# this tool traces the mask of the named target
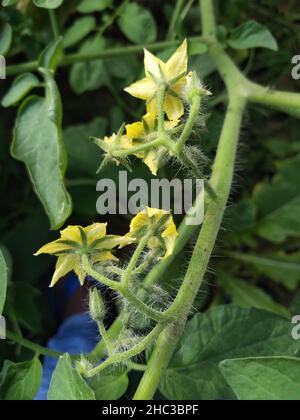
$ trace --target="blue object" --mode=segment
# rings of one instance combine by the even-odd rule
[[[99,341],[99,332],[96,323],[92,321],[90,317],[87,313],[73,315],[61,324],[56,334],[48,343],[48,348],[57,351],[64,353],[76,354],[89,353]],[[45,356],[43,366],[43,377],[42,384],[35,400],[47,400],[47,395],[52,375],[57,363],[57,359]]]

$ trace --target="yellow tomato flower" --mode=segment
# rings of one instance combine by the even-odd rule
[[[145,57],[144,61],[146,77],[126,88],[125,91],[137,98],[147,101],[147,111],[158,115],[158,109],[156,95],[159,83],[165,83],[167,87],[164,103],[164,111],[166,112],[169,119],[176,121],[180,119],[184,113],[184,106],[181,97],[186,83],[188,62],[187,47],[187,42],[186,39],[173,55],[166,63],[153,55],[149,51],[145,50]]]
[[[125,246],[134,242],[134,238],[122,237],[114,235],[107,235],[106,230],[107,224],[103,223],[96,223],[84,228],[80,226],[69,226],[61,232],[61,238],[44,246],[34,255],[47,254],[58,256],[55,272],[50,285],[52,288],[60,279],[73,270],[77,275],[82,286],[86,276],[86,274],[81,265],[81,256],[85,253],[89,255],[92,264],[108,261],[115,261],[119,260],[109,251],[118,246]]]
[[[153,237],[149,240],[148,247],[152,249],[157,248],[162,248],[166,254],[159,259],[165,259],[172,255],[178,235],[177,229],[172,216],[168,211],[157,209],[147,207],[147,208],[140,212],[133,219],[130,225],[130,232],[125,236],[134,237],[138,240],[143,237],[149,229],[153,228],[154,232]]]
[[[126,136],[131,139],[135,140],[140,139],[146,139],[147,135],[151,134],[155,132],[157,128],[157,119],[155,113],[147,113],[141,121],[130,124],[126,126]],[[143,159],[144,163],[148,166],[152,174],[156,176],[157,174],[160,157],[162,150],[161,146],[158,148],[136,154],[137,157]],[[175,127],[178,123],[178,121],[165,121],[165,129],[170,130]]]

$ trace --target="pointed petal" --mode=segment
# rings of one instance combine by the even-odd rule
[[[59,240],[55,240],[57,241],[54,241],[45,245],[37,251],[34,255],[37,256],[41,254],[50,254],[54,255],[57,253],[62,251],[72,249],[69,246],[61,243],[59,243]]]
[[[160,79],[161,77],[161,73],[160,68],[164,73],[165,67],[165,63],[157,57],[155,56],[147,50],[144,50],[144,63],[146,76],[151,78],[152,74],[156,79]]]
[[[101,252],[94,254],[91,259],[92,264],[94,264],[105,261],[119,261],[117,257],[116,257],[110,252]]]
[[[98,239],[100,239],[106,235],[106,231],[107,223],[95,223],[85,228],[84,230],[87,236],[88,244],[89,245],[93,242]]]
[[[153,131],[155,127],[156,121],[156,115],[155,113],[147,112],[148,113],[143,116],[143,119],[146,123],[150,130],[151,131]]]
[[[54,275],[53,275],[50,287],[52,287],[57,283],[59,279],[63,277],[70,272],[74,270],[75,266],[77,265],[79,261],[79,257],[76,255],[70,254],[72,255],[67,255],[61,256],[58,258]]]
[[[74,268],[74,270],[79,280],[81,286],[83,286],[86,276],[87,276],[85,271],[83,269],[80,264],[77,264]]]
[[[184,108],[183,103],[180,99],[170,95],[167,95],[164,102],[164,109],[168,116],[169,120],[174,121],[179,120],[184,114]]]
[[[81,243],[80,226],[68,226],[68,227],[60,232],[61,234],[61,239],[64,240],[70,240],[79,243]]]
[[[166,64],[166,71],[168,79],[173,79],[182,74],[187,72],[188,61],[187,48],[187,40],[185,40],[173,55],[168,61]]]
[[[178,236],[178,234],[177,229],[172,217],[170,217],[167,226],[166,230],[163,232],[162,237],[164,240],[165,245],[166,249],[166,253],[164,257],[161,259],[165,259],[169,257],[173,253],[175,246],[176,240]]]
[[[126,92],[135,97],[143,100],[147,100],[153,96],[155,94],[156,90],[156,86],[153,80],[149,78],[145,78],[141,80],[134,83],[130,86],[124,89]]]
[[[159,160],[159,156],[157,150],[150,150],[145,156],[143,160],[144,162],[148,167],[153,175],[155,176],[157,175]]]
[[[135,123],[126,125],[126,133],[128,137],[134,139],[143,138],[145,135],[144,127],[142,122],[137,122]]]
[[[124,246],[129,245],[134,242],[132,238],[125,237],[114,235],[108,235],[107,237],[102,240],[99,244],[95,246],[95,249],[103,250],[112,249],[119,246]]]
[[[147,102],[147,113],[157,116],[158,114],[158,107],[156,98],[153,98],[151,101]]]
[[[143,210],[134,217],[131,222],[130,227],[130,234],[133,235],[145,226],[147,226],[149,222],[147,212],[146,210]]]

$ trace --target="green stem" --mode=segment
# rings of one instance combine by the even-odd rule
[[[193,97],[190,111],[189,116],[186,123],[183,131],[176,144],[175,148],[178,153],[182,150],[184,146],[191,134],[197,120],[199,113],[201,99],[201,95],[194,95]]]
[[[136,400],[147,400],[152,398],[158,386],[162,373],[167,367],[170,361],[179,339],[184,329],[186,321],[193,304],[195,298],[202,283],[215,243],[229,196],[232,183],[236,153],[240,129],[245,105],[245,101],[234,91],[231,96],[229,107],[226,115],[212,177],[212,182],[219,198],[217,201],[212,201],[205,216],[205,220],[198,239],[189,267],[182,285],[174,302],[171,308],[167,311],[168,315],[176,315],[177,321],[173,324],[168,325],[159,338],[149,362],[148,367],[138,388],[134,398]]]
[[[6,333],[6,337],[10,340],[20,345],[25,348],[41,355],[50,357],[57,358],[63,355],[63,353],[57,352],[44,347],[24,338],[20,336],[19,335],[7,330]]]
[[[105,345],[109,356],[111,356],[113,352],[113,346],[111,342],[106,329],[104,325],[103,321],[98,321],[98,326],[100,334]]]
[[[160,135],[164,135],[165,133],[165,129],[164,110],[164,102],[166,90],[166,88],[163,84],[158,90],[157,92],[157,96],[158,116],[158,131]]]
[[[51,9],[49,9],[49,14],[52,30],[54,38],[57,39],[60,35],[59,27],[55,10]]]
[[[110,341],[112,341],[116,339],[119,335],[123,327],[123,323],[121,317],[118,317],[110,327],[107,332],[107,335]],[[98,361],[104,357],[105,357],[106,350],[106,346],[103,340],[101,340],[94,349],[88,356],[89,360],[94,361]]]
[[[186,0],[177,0],[173,13],[170,23],[167,35],[167,39],[172,40],[176,38],[176,27],[179,17],[180,19],[180,14],[184,5],[185,1]]]
[[[103,363],[87,372],[85,376],[86,378],[90,378],[96,375],[109,366],[113,364],[117,364],[127,360],[143,352],[153,341],[161,332],[163,328],[159,323],[149,334],[136,345],[129,350],[121,353],[113,355],[104,361]]]
[[[66,54],[62,59],[58,65],[62,67],[69,66],[78,62],[86,62],[103,59],[117,58],[129,55],[133,55],[143,53],[144,47],[150,51],[154,52],[161,51],[168,48],[179,45],[180,41],[175,40],[173,41],[166,41],[149,44],[144,44],[133,46],[125,46],[102,51],[95,53],[84,53]],[[9,76],[11,76],[26,72],[34,71],[38,69],[38,61],[32,61],[30,62],[7,66],[6,73]],[[202,37],[192,37],[188,39],[192,42],[200,42],[204,43],[207,41]]]
[[[117,282],[109,279],[100,273],[94,270],[90,264],[89,259],[87,255],[83,255],[82,258],[82,267],[85,272],[96,280],[105,285],[113,290],[120,292],[121,288],[121,284]]]
[[[161,139],[157,139],[150,142],[141,144],[142,145],[135,146],[127,149],[114,151],[113,154],[116,157],[125,157],[131,155],[136,154],[143,151],[160,146],[162,143]]]

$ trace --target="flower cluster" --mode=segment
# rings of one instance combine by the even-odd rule
[[[145,77],[125,89],[127,93],[139,99],[146,101],[146,112],[141,121],[122,126],[119,133],[103,139],[93,139],[96,143],[105,153],[104,163],[112,161],[118,165],[122,165],[129,169],[128,156],[134,156],[142,160],[148,167],[153,175],[156,175],[162,158],[168,153],[179,158],[181,150],[176,145],[177,140],[176,136],[184,131],[184,124],[181,124],[181,120],[185,113],[185,103],[192,105],[194,95],[199,97],[211,94],[203,86],[196,74],[188,71],[187,41],[186,39],[166,63],[146,50],[144,59]],[[199,104],[194,116],[199,113]],[[181,163],[185,164],[185,159]]]
[[[96,223],[84,228],[80,226],[69,226],[61,232],[61,238],[43,246],[35,255],[46,254],[57,256],[58,258],[55,271],[50,286],[52,287],[63,277],[73,270],[77,275],[82,286],[87,275],[82,265],[82,258],[85,254],[89,259],[91,265],[112,263],[119,261],[113,252],[115,248],[121,248],[139,242],[142,236],[149,234],[149,239],[145,245],[148,249],[157,250],[158,258],[166,258],[172,255],[175,245],[176,238],[178,234],[172,217],[170,213],[162,210],[148,208],[141,212],[132,220],[129,233],[124,236],[111,235],[107,234],[107,224],[103,223]]]

